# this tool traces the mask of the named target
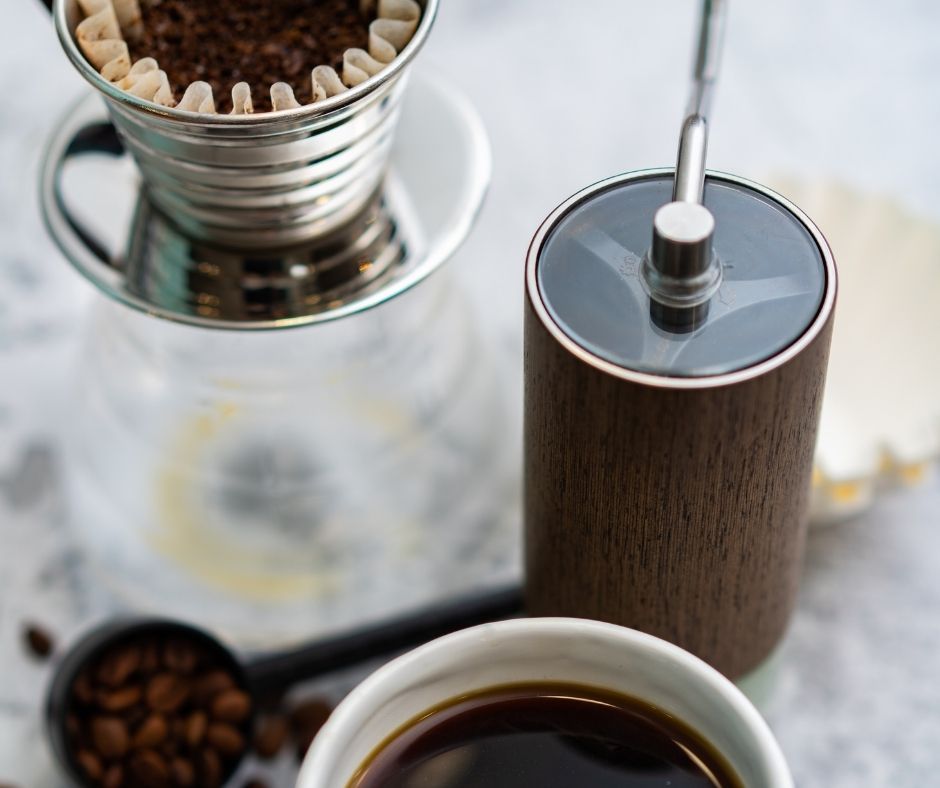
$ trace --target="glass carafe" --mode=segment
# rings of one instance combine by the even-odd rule
[[[514,458],[503,387],[490,353],[485,352],[469,304],[448,270],[441,270],[417,286],[372,309],[303,328],[256,332],[216,330],[162,320],[100,298],[90,319],[77,376],[68,456],[73,520],[101,576],[131,607],[196,620],[248,645],[269,645],[351,625],[459,591],[506,569],[515,542],[507,520],[514,507]]]

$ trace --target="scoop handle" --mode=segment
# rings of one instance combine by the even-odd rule
[[[351,632],[303,646],[293,651],[260,658],[244,666],[248,681],[256,697],[264,699],[278,696],[295,684],[341,669],[351,667],[369,660],[387,658],[436,638],[471,626],[523,615],[523,600],[521,587],[514,585],[443,603]]]

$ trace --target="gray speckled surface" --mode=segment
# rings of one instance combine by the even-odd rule
[[[458,259],[465,282],[499,331],[507,354],[519,357],[523,254],[530,235],[545,213],[575,189],[614,172],[670,163],[684,92],[696,3],[689,1],[594,0],[590,3],[484,0],[445,0],[438,28],[418,67],[439,70],[470,94],[490,129],[496,159],[492,192],[477,227]],[[85,581],[64,529],[56,449],[76,331],[91,293],[65,266],[40,227],[35,184],[41,147],[63,107],[85,88],[59,53],[45,14],[33,0],[4,0],[4,42],[0,56],[0,288],[0,779],[31,788],[56,786],[39,732],[38,704],[46,672],[25,660],[16,635],[22,619],[39,617],[67,638],[79,622],[107,611]],[[924,786],[940,784],[940,571],[940,484],[935,476],[918,489],[887,494],[863,519],[812,534],[799,610],[783,648],[779,682],[765,709],[801,786]],[[940,160],[934,142],[940,121],[935,79],[940,70],[940,6],[927,0],[832,0],[753,1],[733,3],[724,73],[717,98],[711,165],[759,179],[769,171],[832,178],[902,198],[914,209],[940,219]]]
[[[928,786],[940,783],[940,757],[936,745],[940,731],[940,618],[940,574],[937,569],[940,488],[935,477],[917,492],[889,494],[861,519],[811,534],[799,607],[784,647],[778,684],[766,710],[800,786]]]

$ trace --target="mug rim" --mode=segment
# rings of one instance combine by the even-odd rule
[[[78,72],[107,99],[128,110],[172,122],[176,121],[186,125],[209,127],[247,127],[302,122],[331,114],[354,104],[401,75],[425,43],[436,18],[440,0],[416,0],[422,8],[422,15],[417,29],[404,49],[388,64],[377,73],[361,83],[335,96],[297,108],[240,115],[203,113],[162,106],[133,95],[106,80],[83,54],[69,25],[67,13],[69,3],[77,4],[77,0],[53,0],[53,20],[62,48]]]
[[[322,788],[329,774],[323,765],[333,760],[362,720],[371,717],[373,697],[381,686],[401,675],[406,675],[424,662],[436,662],[451,653],[460,653],[464,646],[484,638],[505,638],[529,632],[569,637],[590,636],[616,641],[668,661],[682,672],[693,675],[713,689],[755,737],[771,775],[779,780],[781,788],[793,788],[792,777],[782,751],[768,724],[744,693],[721,673],[696,656],[667,641],[633,629],[595,620],[559,617],[515,619],[485,624],[457,631],[431,641],[400,656],[377,669],[355,687],[337,707],[313,742],[302,763],[296,788]],[[706,732],[698,731],[699,735],[710,741]]]

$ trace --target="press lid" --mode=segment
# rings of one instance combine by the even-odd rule
[[[722,271],[716,292],[699,308],[691,325],[662,318],[642,273],[653,242],[651,228],[658,209],[670,203],[674,178],[672,170],[626,175],[587,190],[553,223],[538,253],[536,279],[540,297],[553,321],[580,346],[610,363],[639,372],[674,377],[693,377],[724,374],[749,367],[780,352],[803,335],[819,312],[826,288],[826,264],[821,248],[807,226],[783,201],[764,188],[727,176],[709,173],[704,190],[704,205],[715,219],[712,249]]]

